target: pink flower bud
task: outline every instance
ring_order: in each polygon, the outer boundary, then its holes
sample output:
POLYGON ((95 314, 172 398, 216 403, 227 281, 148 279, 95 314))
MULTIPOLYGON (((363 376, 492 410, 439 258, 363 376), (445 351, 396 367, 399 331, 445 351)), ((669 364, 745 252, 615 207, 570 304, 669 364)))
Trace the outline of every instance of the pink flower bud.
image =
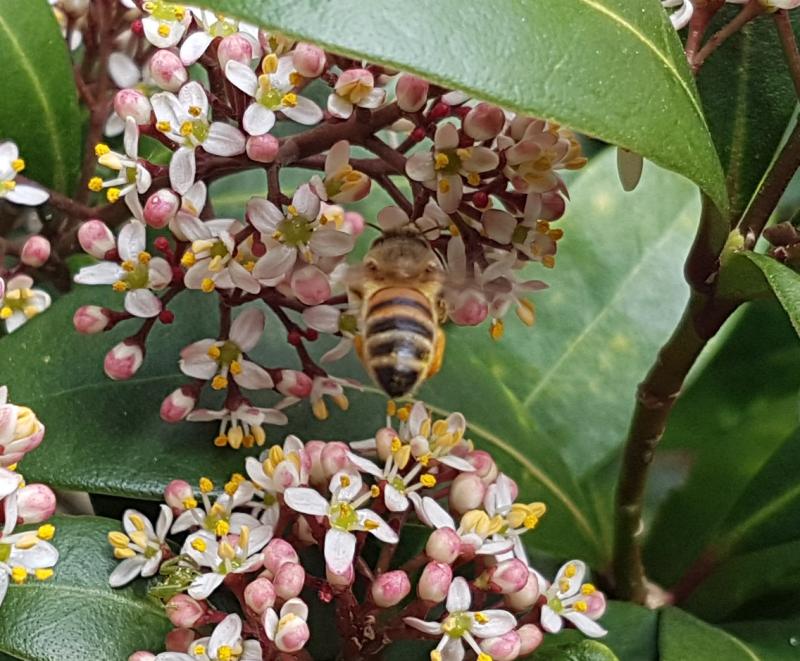
POLYGON ((114 98, 114 107, 116 114, 124 120, 128 117, 133 118, 137 125, 145 125, 150 123, 152 115, 152 107, 149 98, 137 90, 128 88, 118 91, 114 98))
POLYGON ((184 628, 192 628, 208 610, 207 604, 196 600, 186 594, 177 594, 170 599, 165 606, 166 614, 170 621, 175 627, 184 628))
POLYGON ((605 612, 607 604, 605 595, 599 591, 595 591, 586 598, 588 608, 586 612, 587 616, 594 620, 599 619, 605 612))
MULTIPOLYGON (((280 652, 293 653, 297 652, 303 648, 310 637, 310 632, 306 621, 300 617, 288 617, 284 616, 279 622, 277 630, 273 642, 280 652)), ((268 626, 265 619, 264 628, 268 626)))
POLYGON ((128 656, 128 661, 154 661, 156 657, 154 654, 148 651, 138 651, 128 656))
POLYGON ((183 480, 172 480, 166 487, 164 493, 164 497, 166 504, 170 506, 174 512, 181 512, 188 509, 187 502, 191 503, 194 499, 193 490, 190 484, 183 480))
POLYGON ((342 573, 335 573, 326 565, 326 579, 332 586, 344 588, 352 585, 355 580, 355 573, 352 562, 347 569, 342 573))
POLYGON ((294 271, 291 277, 290 284, 292 291, 301 302, 307 305, 318 305, 324 303, 331 295, 331 288, 328 276, 317 267, 312 265, 306 265, 294 271))
POLYGON ((465 117, 463 126, 466 134, 472 138, 479 141, 483 141, 491 139, 497 136, 503 129, 505 122, 505 117, 503 111, 498 107, 482 101, 472 108, 465 117))
POLYGON ((287 563, 299 563, 299 557, 297 553, 290 543, 280 538, 273 538, 265 548, 264 553, 264 567, 272 578, 276 576, 283 565, 287 563))
POLYGON ((116 245, 113 234, 109 228, 100 220, 93 219, 85 222, 81 225, 78 231, 78 239, 81 246, 85 252, 98 259, 104 259, 107 253, 111 250, 115 249, 116 245))
POLYGON ((328 480, 325 474, 321 459, 322 452, 327 444, 321 441, 310 441, 305 444, 305 450, 310 460, 310 483, 318 487, 326 485, 328 480))
POLYGON ((344 217, 344 221, 341 229, 353 236, 360 236, 363 232, 366 226, 366 222, 362 214, 354 211, 346 211, 344 217))
POLYGON ((84 334, 94 334, 103 331, 108 327, 110 320, 106 313, 104 308, 92 305, 87 305, 81 307, 76 310, 73 316, 73 325, 78 332, 84 334))
POLYGON ((259 577, 247 585, 244 591, 244 597, 246 605, 260 615, 273 606, 276 599, 276 594, 275 589, 271 581, 265 577, 259 577))
POLYGON ((381 461, 385 461, 391 453, 391 447, 393 442, 397 437, 397 432, 388 426, 387 428, 381 428, 376 434, 376 448, 378 456, 381 461))
POLYGON ((234 61, 248 65, 255 56, 252 43, 240 34, 234 34, 225 37, 220 41, 217 52, 220 66, 224 71, 227 62, 234 61))
POLYGON ((427 97, 429 89, 429 85, 427 81, 409 74, 402 74, 397 82, 396 89, 397 103, 401 110, 408 112, 415 112, 421 109, 427 101, 427 97))
POLYGON ((469 453, 465 458, 475 469, 475 474, 482 478, 486 483, 490 483, 494 481, 498 474, 498 469, 492 457, 487 451, 477 450, 469 453))
POLYGON ((246 152, 248 157, 254 161, 264 163, 270 163, 274 161, 278 154, 279 148, 279 140, 268 133, 258 136, 252 136, 247 139, 246 144, 246 152))
POLYGON ((317 46, 308 43, 300 42, 295 47, 292 53, 292 61, 294 67, 300 75, 306 78, 315 78, 322 74, 325 69, 326 63, 326 56, 324 51, 317 46))
POLYGON ((17 492, 18 522, 25 524, 33 524, 42 522, 50 518, 55 511, 56 505, 56 497, 52 490, 44 484, 34 483, 23 487, 17 492))
POLYGON ((521 657, 532 653, 541 643, 544 637, 543 632, 535 624, 525 624, 517 630, 521 643, 519 653, 521 657))
POLYGON ((176 652, 185 652, 189 647, 195 638, 195 634, 192 629, 182 628, 177 628, 170 631, 165 638, 165 647, 167 651, 176 652))
POLYGON ((106 355, 104 361, 104 371, 109 378, 116 381, 129 379, 136 373, 141 366, 144 358, 144 354, 142 348, 139 344, 123 341, 114 346, 106 355))
POLYGON ((448 500, 450 507, 455 511, 461 514, 480 507, 484 499, 486 487, 480 477, 474 473, 460 473, 452 483, 448 500))
POLYGON ((372 582, 371 589, 372 598, 376 605, 385 608, 395 606, 401 601, 410 593, 411 587, 410 581, 407 574, 401 570, 397 570, 384 573, 379 576, 372 582))
POLYGON ((540 218, 552 221, 557 220, 563 216, 566 208, 566 203, 564 198, 559 191, 549 191, 542 194, 541 205, 541 209, 539 214, 540 218))
POLYGON ((313 381, 309 376, 302 372, 294 370, 285 369, 280 371, 280 378, 277 383, 277 389, 283 396, 302 398, 308 397, 312 389, 313 381))
POLYGON ((28 238, 21 250, 20 255, 20 259, 23 264, 34 267, 40 267, 49 259, 51 251, 51 246, 49 241, 45 238, 39 235, 35 235, 28 238))
POLYGON ((347 455, 349 448, 345 443, 335 441, 326 443, 321 453, 321 462, 325 475, 326 479, 330 479, 336 473, 347 468, 351 464, 347 455))
POLYGON ((527 580, 525 584, 520 590, 510 593, 505 596, 505 603, 512 609, 518 611, 523 611, 535 604, 540 596, 540 588, 539 581, 535 573, 529 570, 527 580))
POLYGON ((179 209, 181 204, 179 197, 169 189, 162 189, 149 196, 144 206, 143 215, 145 222, 150 226, 157 229, 163 228, 172 220, 179 209))
POLYGON ((492 591, 510 595, 523 589, 529 581, 530 571, 526 564, 517 558, 503 561, 485 571, 482 577, 492 591))
POLYGON ((278 570, 273 581, 276 594, 283 599, 289 599, 298 596, 304 587, 305 579, 305 570, 298 562, 286 562, 278 570))
POLYGON ((152 80, 157 86, 164 90, 172 92, 177 92, 183 84, 187 82, 188 78, 188 73, 179 56, 171 51, 165 49, 161 49, 156 51, 150 60, 149 65, 149 69, 152 80))
POLYGON ((163 421, 170 423, 175 423, 185 419, 188 414, 195 408, 197 402, 197 398, 193 391, 187 387, 182 387, 175 390, 166 397, 162 402, 160 409, 160 416, 163 421))
POLYGON ((456 531, 451 528, 441 528, 433 531, 430 535, 426 544, 425 550, 426 554, 430 559, 447 564, 452 564, 460 554, 461 540, 456 531))
POLYGON ((474 326, 483 322, 488 315, 489 309, 488 301, 482 292, 472 289, 468 289, 459 293, 451 307, 449 314, 450 318, 457 324, 467 326, 474 326))
POLYGON ((86 13, 89 5, 89 0, 61 0, 61 5, 66 12, 74 16, 81 16, 86 13))
POLYGON ((512 661, 520 656, 521 640, 520 636, 516 631, 512 630, 501 636, 491 638, 487 638, 481 641, 480 646, 484 653, 488 654, 494 661, 512 661))
POLYGON ((335 85, 335 90, 336 94, 348 100, 350 103, 357 104, 362 101, 367 97, 374 87, 374 78, 371 72, 366 69, 358 69, 346 69, 339 77, 335 85))
POLYGON ((431 561, 425 566, 419 580, 417 588, 417 593, 420 598, 427 601, 440 602, 446 598, 453 577, 453 573, 450 565, 441 562, 431 561))

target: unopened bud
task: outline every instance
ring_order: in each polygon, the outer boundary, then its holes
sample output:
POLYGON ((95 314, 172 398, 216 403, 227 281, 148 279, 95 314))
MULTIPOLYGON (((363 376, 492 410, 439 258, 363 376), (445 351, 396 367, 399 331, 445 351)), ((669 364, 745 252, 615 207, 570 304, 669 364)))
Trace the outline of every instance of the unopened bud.
POLYGON ((326 580, 333 586, 343 588, 351 586, 355 580, 355 573, 352 562, 343 572, 339 573, 332 571, 326 563, 326 580))
POLYGON ((165 638, 165 647, 167 651, 174 652, 185 652, 189 647, 195 638, 195 634, 192 629, 182 628, 177 628, 170 631, 165 638))
POLYGON ((430 559, 450 565, 456 560, 460 553, 461 545, 461 539, 454 529, 450 528, 441 528, 433 531, 430 535, 426 544, 425 550, 426 554, 430 559))
POLYGON ((94 334, 103 331, 108 327, 110 320, 104 308, 92 305, 88 305, 80 307, 76 310, 73 316, 73 324, 76 330, 82 334, 94 334))
POLYGON ((345 211, 344 220, 342 230, 353 236, 360 236, 363 232, 366 226, 366 222, 362 214, 354 211, 345 211))
POLYGON ((271 581, 265 577, 259 577, 247 585, 244 591, 244 598, 247 606, 260 615, 273 606, 276 599, 276 591, 271 581))
POLYGON ((94 219, 85 222, 81 225, 78 231, 78 239, 81 246, 85 252, 98 259, 104 259, 107 253, 111 250, 115 249, 116 245, 114 235, 104 222, 94 219))
POLYGON ((114 346, 106 355, 104 361, 104 370, 107 376, 113 380, 126 380, 134 376, 141 366, 144 358, 144 353, 141 346, 137 343, 130 343, 123 341, 114 346))
POLYGON ((152 107, 148 98, 138 90, 128 88, 118 91, 114 98, 114 107, 116 114, 124 120, 128 117, 131 117, 137 125, 145 125, 150 123, 152 115, 152 107))
POLYGON ((310 393, 313 385, 313 381, 309 376, 302 372, 294 370, 285 369, 280 371, 280 377, 277 383, 276 387, 279 392, 285 396, 289 397, 306 398, 310 393))
POLYGON ((39 523, 48 519, 52 516, 55 511, 56 505, 56 498, 52 490, 44 484, 34 483, 22 487, 17 493, 17 513, 18 521, 23 524, 32 524, 39 523))
POLYGON ((256 55, 253 50, 253 44, 246 38, 240 34, 234 34, 225 37, 220 41, 217 52, 218 57, 221 69, 225 69, 226 64, 230 61, 235 61, 245 65, 249 65, 251 61, 256 55))
POLYGON ((378 456, 381 461, 386 461, 392 451, 392 446, 397 437, 397 432, 389 426, 378 430, 375 437, 376 443, 376 448, 378 456))
POLYGON ((298 596, 304 587, 305 579, 305 570, 298 562, 287 562, 282 565, 277 572, 273 580, 275 590, 277 595, 283 599, 289 599, 298 596))
POLYGON ((170 599, 165 606, 166 614, 170 621, 175 627, 184 628, 192 628, 208 610, 206 603, 198 601, 185 594, 177 594, 170 599))
POLYGON ((297 44, 292 52, 292 58, 293 66, 300 75, 306 78, 315 78, 322 74, 326 66, 326 56, 324 51, 317 46, 307 43, 301 42, 297 44))
POLYGON ((409 74, 402 74, 397 82, 396 89, 397 103, 401 110, 408 112, 415 112, 421 109, 427 101, 427 97, 429 89, 429 85, 427 81, 409 74))
POLYGON ((275 577, 283 565, 287 563, 299 563, 299 557, 291 544, 280 538, 274 538, 269 542, 264 551, 264 560, 263 565, 270 577, 275 577))
POLYGON ((165 502, 176 512, 184 511, 188 509, 187 504, 194 500, 193 491, 192 486, 187 482, 183 480, 172 480, 166 487, 164 493, 165 502))
POLYGON ((428 601, 437 602, 442 602, 447 596, 448 591, 453 578, 453 573, 450 565, 441 562, 431 561, 425 566, 418 582, 417 591, 419 598, 428 601))
POLYGON ((492 591, 507 594, 512 594, 521 590, 526 586, 530 576, 530 571, 526 564, 517 558, 513 558, 502 562, 486 570, 481 578, 482 582, 486 583, 492 591))
MULTIPOLYGON (((310 637, 310 633, 307 622, 302 618, 291 613, 280 618, 274 637, 274 643, 278 650, 282 652, 291 654, 299 651, 304 647, 310 637)), ((268 624, 265 616, 264 627, 267 628, 268 624)))
POLYGON ((492 658, 493 661, 512 661, 520 656, 521 640, 520 636, 516 631, 512 630, 501 636, 483 639, 480 643, 481 650, 492 658))
POLYGON ((497 478, 498 472, 497 466, 492 457, 488 452, 480 450, 476 450, 471 452, 465 457, 470 464, 475 468, 475 474, 482 478, 487 485, 492 482, 497 478))
POLYGON ((485 494, 486 486, 479 476, 474 473, 468 473, 460 473, 452 483, 448 500, 450 507, 455 511, 460 514, 479 508, 483 501, 485 494))
POLYGON ((171 92, 177 92, 183 84, 188 81, 188 71, 177 54, 165 49, 160 49, 155 52, 148 65, 151 77, 154 83, 162 89, 171 92))
POLYGON ((51 252, 51 246, 49 241, 45 238, 39 235, 35 235, 28 238, 21 249, 20 256, 20 261, 24 264, 36 268, 40 267, 49 259, 51 252))
POLYGON ((320 460, 325 474, 326 479, 330 479, 336 473, 349 467, 350 463, 348 456, 349 449, 347 445, 341 442, 327 442, 321 452, 320 460))
POLYGON ((157 658, 154 654, 148 651, 142 651, 144 650, 135 652, 129 656, 127 661, 153 661, 157 658))
POLYGON ((181 203, 179 197, 172 191, 168 189, 161 189, 148 197, 143 210, 143 216, 146 223, 150 226, 157 229, 165 227, 175 216, 180 207, 181 203))
POLYGON ((401 602, 410 592, 411 588, 410 581, 407 574, 401 570, 397 570, 384 573, 379 576, 372 582, 371 589, 372 598, 376 605, 385 608, 394 606, 401 602))
POLYGON ((538 214, 541 219, 553 221, 557 220, 563 216, 566 209, 566 203, 564 198, 559 191, 549 191, 542 194, 540 214, 538 214))
POLYGON ((317 305, 321 304, 331 296, 331 288, 329 279, 327 275, 317 267, 312 265, 306 265, 294 271, 291 278, 290 283, 291 288, 296 297, 303 303, 307 305, 317 305))
POLYGON ((505 596, 505 602, 512 610, 521 611, 528 609, 536 603, 540 595, 540 589, 539 580, 534 572, 530 570, 526 583, 520 590, 510 593, 505 596))
POLYGON ((532 653, 542 643, 544 636, 542 631, 535 624, 525 624, 517 630, 521 643, 519 653, 521 657, 532 653))
POLYGON ((195 393, 190 389, 186 387, 182 387, 175 390, 166 397, 162 402, 160 409, 160 416, 163 421, 170 423, 175 423, 185 419, 188 414, 195 408, 197 401, 195 393))
POLYGON ((471 326, 479 325, 487 318, 489 311, 489 305, 487 300, 483 293, 477 290, 472 289, 468 289, 457 296, 450 306, 449 315, 453 322, 458 325, 471 326))
POLYGON ((492 139, 498 135, 503 129, 505 122, 505 117, 503 111, 498 107, 485 102, 480 102, 469 111, 464 119, 463 125, 465 133, 472 138, 478 141, 483 141, 492 139))
POLYGON ((246 151, 247 155, 251 160, 262 163, 270 163, 274 161, 278 154, 280 145, 278 139, 269 133, 261 135, 249 137, 246 142, 246 151))
POLYGON ((366 69, 357 68, 345 70, 339 77, 335 85, 336 94, 348 100, 350 103, 357 104, 365 99, 374 88, 374 78, 371 72, 366 69))

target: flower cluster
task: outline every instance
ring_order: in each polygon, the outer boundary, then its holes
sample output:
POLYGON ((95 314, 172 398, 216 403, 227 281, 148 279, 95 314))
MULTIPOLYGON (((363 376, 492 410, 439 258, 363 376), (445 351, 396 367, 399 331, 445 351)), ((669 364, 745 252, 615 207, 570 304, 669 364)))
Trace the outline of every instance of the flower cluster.
MULTIPOLYGON (((190 289, 219 301, 220 329, 215 338, 199 338, 180 352, 180 368, 191 380, 164 399, 160 414, 167 421, 219 419, 218 444, 236 447, 264 443, 263 424, 281 424, 285 407, 306 399, 317 417, 327 417, 326 397, 346 408, 344 388, 354 384, 333 377, 310 357, 307 347, 323 332, 343 340, 322 362, 341 359, 361 332, 359 303, 348 289, 348 265, 369 222, 349 205, 365 198, 376 185, 394 200, 374 218, 383 232, 414 232, 428 241, 441 262, 445 316, 460 326, 487 323, 493 339, 502 337, 504 317, 512 308, 526 325, 534 324, 534 305, 529 295, 547 286, 519 269, 527 265, 552 269, 563 231, 552 224, 563 215, 568 194, 562 173, 585 165, 575 135, 554 123, 512 114, 409 75, 358 62, 206 10, 156 0, 109 9, 120 26, 108 67, 115 90, 112 117, 106 124, 107 141, 94 144, 97 163, 84 192, 99 212, 82 224, 77 235, 81 248, 98 262, 79 270, 76 283, 109 286, 119 295, 122 311, 88 304, 77 311, 73 320, 79 333, 105 332, 124 320, 141 320, 140 328, 108 352, 103 366, 110 379, 130 379, 144 362, 149 333, 156 324, 189 323, 170 306, 190 289), (267 186, 252 196, 238 218, 221 218, 214 213, 208 184, 224 176, 251 170, 265 172, 267 186), (285 329, 289 343, 296 347, 299 365, 261 364, 250 354, 267 322, 266 308, 285 329), (246 391, 272 390, 282 398, 271 408, 255 407, 246 391), (226 393, 221 409, 196 408, 205 387, 226 393), (299 167, 319 172, 285 191, 288 174, 295 183, 299 167), (396 183, 399 176, 406 179, 408 194, 396 183), (145 135, 152 144, 145 153, 141 143, 145 135), (148 241, 147 227, 160 232, 148 241)), ((94 19, 88 2, 60 2, 55 7, 64 17, 68 39, 90 28, 94 19)))
POLYGON ((605 609, 605 596, 588 581, 586 564, 576 559, 563 565, 551 583, 532 567, 523 542, 547 512, 544 503, 520 501, 516 483, 465 437, 466 421, 460 413, 434 420, 422 402, 396 410, 372 439, 353 443, 311 441, 306 443, 293 436, 246 461, 246 475, 236 474, 218 490, 208 478, 201 479, 197 490, 181 479, 169 483, 155 527, 140 513, 129 509, 123 516, 124 531, 108 534, 115 556, 123 560, 109 578, 112 586, 120 586, 139 576, 160 576, 151 585, 151 593, 162 598, 174 629, 166 638, 167 653, 136 652, 130 659, 193 659, 234 660, 276 658, 280 653, 297 654, 322 633, 309 629, 308 615, 314 601, 332 604, 345 650, 362 658, 376 656, 393 641, 410 637, 431 640, 431 660, 458 659, 471 649, 481 660, 509 661, 532 652, 546 635, 571 625, 592 638, 606 634, 597 621, 605 609), (229 611, 214 594, 229 591, 239 603, 236 612, 229 611), (170 533, 183 536, 179 552, 173 554, 166 540, 170 533), (418 550, 400 563, 395 556, 401 544, 418 550))
POLYGON ((54 573, 53 568, 58 560, 58 551, 50 542, 56 530, 52 524, 44 524, 35 529, 15 532, 16 525, 39 524, 48 519, 55 510, 56 501, 53 492, 44 484, 26 484, 23 478, 16 470, 17 463, 29 452, 39 446, 46 430, 31 409, 8 402, 8 390, 3 385, 0 389, 0 607, 5 597, 10 583, 23 584, 31 578, 42 581, 49 579, 54 573))

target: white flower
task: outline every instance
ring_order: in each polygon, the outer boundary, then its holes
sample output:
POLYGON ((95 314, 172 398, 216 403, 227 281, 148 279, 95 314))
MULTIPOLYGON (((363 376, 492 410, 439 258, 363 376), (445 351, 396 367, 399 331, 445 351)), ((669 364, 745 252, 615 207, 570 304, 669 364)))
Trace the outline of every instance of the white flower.
POLYGON ((233 323, 227 340, 204 339, 189 345, 181 351, 180 369, 183 373, 198 379, 212 380, 212 387, 217 390, 227 388, 229 374, 241 388, 256 390, 272 388, 273 380, 265 369, 242 356, 255 347, 263 334, 266 318, 262 310, 250 307, 239 314, 233 323))
POLYGON ((262 652, 260 644, 257 640, 242 640, 242 624, 240 616, 236 614, 230 614, 215 627, 210 636, 197 639, 193 641, 187 653, 171 652, 164 652, 155 656, 155 661, 262 661, 262 652))
POLYGON ((251 224, 262 233, 268 251, 257 261, 252 273, 262 285, 273 286, 286 278, 300 257, 310 264, 322 258, 339 258, 349 253, 355 245, 355 237, 320 220, 320 200, 308 184, 302 184, 295 192, 286 213, 264 198, 251 198, 247 205, 247 216, 251 224))
POLYGON ((214 441, 215 445, 222 447, 229 444, 232 448, 237 449, 242 446, 248 448, 254 445, 261 446, 266 442, 266 435, 262 427, 263 424, 284 425, 288 422, 287 416, 277 409, 255 407, 243 401, 236 409, 223 408, 218 410, 196 409, 187 416, 187 421, 196 422, 220 421, 219 431, 214 441))
POLYGON ((280 611, 280 617, 272 607, 265 612, 263 621, 265 632, 269 640, 274 642, 279 651, 290 652, 299 651, 304 645, 309 636, 308 627, 306 623, 308 615, 308 607, 300 598, 291 598, 285 602, 280 611))
POLYGON ((674 28, 677 30, 684 28, 690 21, 694 11, 693 0, 662 0, 662 6, 666 8, 677 7, 679 8, 670 15, 670 20, 674 28))
POLYGON ((432 199, 429 199, 423 210, 423 214, 412 222, 403 210, 395 206, 386 207, 378 212, 377 219, 380 226, 385 232, 400 229, 412 224, 427 240, 432 241, 439 237, 441 230, 450 226, 451 220, 432 199))
POLYGON ((572 560, 561 567, 553 583, 545 592, 546 601, 541 610, 541 627, 552 634, 560 631, 563 625, 563 618, 575 625, 583 634, 592 637, 601 637, 608 632, 594 621, 601 616, 605 609, 605 598, 592 584, 582 582, 586 572, 586 564, 579 560, 572 560))
POLYGON ((455 577, 450 586, 446 602, 446 615, 441 622, 431 622, 411 617, 403 618, 406 624, 429 635, 441 635, 442 637, 431 657, 437 661, 460 661, 464 656, 464 640, 480 658, 486 658, 479 645, 479 639, 493 638, 504 635, 516 627, 517 621, 513 615, 505 610, 491 609, 480 611, 469 611, 471 597, 469 585, 464 577, 455 577))
POLYGON ((262 74, 258 75, 248 66, 234 60, 229 61, 225 67, 225 76, 235 86, 254 100, 245 110, 242 121, 243 128, 251 136, 263 135, 272 130, 276 120, 275 112, 280 112, 293 121, 306 125, 318 124, 323 118, 322 110, 312 101, 291 91, 299 81, 290 54, 280 58, 275 54, 271 53, 262 60, 262 74))
POLYGON ((355 170, 350 164, 350 146, 347 140, 340 140, 331 147, 325 159, 323 180, 316 174, 309 182, 320 199, 340 204, 352 202, 362 199, 368 195, 371 187, 371 179, 363 173, 355 170))
POLYGON ((183 37, 191 21, 191 15, 185 6, 178 4, 165 2, 161 0, 147 0, 142 6, 147 15, 142 20, 144 35, 149 42, 158 48, 169 48, 176 45, 183 37))
POLYGON ((185 84, 179 91, 177 96, 169 92, 161 92, 154 95, 151 101, 157 119, 156 128, 171 140, 180 145, 171 158, 169 169, 171 187, 180 194, 185 193, 195 181, 196 166, 194 149, 200 146, 209 153, 221 156, 233 156, 245 152, 245 137, 238 128, 222 122, 210 122, 208 117, 209 105, 205 90, 198 82, 192 81, 185 84))
POLYGON ((0 539, 5 535, 10 535, 15 527, 18 518, 17 497, 18 490, 24 485, 24 481, 21 475, 13 471, 0 467, 0 503, 2 507, 4 519, 4 523, 3 527, 0 531, 0 539))
POLYGON ((124 512, 122 519, 125 534, 118 532, 110 532, 108 538, 114 549, 114 556, 122 561, 111 573, 109 580, 110 587, 122 587, 138 576, 147 577, 153 576, 159 569, 163 555, 165 540, 173 520, 172 510, 166 505, 162 504, 155 530, 150 521, 141 513, 135 510, 129 509, 124 512))
POLYGON ((33 288, 33 279, 26 275, 19 275, 12 277, 6 284, 0 277, 0 319, 5 321, 6 332, 11 333, 31 318, 47 309, 51 303, 51 298, 45 291, 33 288))
POLYGON ((276 445, 263 452, 258 459, 251 457, 246 457, 246 471, 257 490, 257 495, 284 493, 287 488, 307 485, 311 466, 310 456, 305 451, 303 442, 297 437, 289 434, 286 438, 282 447, 276 445))
POLYGON ((146 250, 146 229, 144 223, 134 219, 123 226, 119 233, 117 241, 117 250, 121 263, 104 261, 92 266, 82 268, 74 279, 78 284, 99 285, 112 285, 115 291, 125 292, 124 310, 137 317, 148 318, 157 316, 162 311, 162 302, 151 290, 161 290, 167 287, 172 279, 172 269, 165 259, 158 257, 153 258, 146 250))
POLYGON ((35 530, 7 535, 0 535, 0 606, 4 600, 10 581, 18 585, 24 584, 31 575, 41 581, 49 579, 53 574, 53 569, 59 558, 58 550, 47 541, 53 537, 54 527, 48 523, 35 530))
POLYGON ((412 455, 422 462, 433 460, 455 469, 466 472, 471 472, 475 469, 468 461, 451 453, 454 448, 462 442, 466 428, 466 421, 463 415, 457 412, 451 414, 445 419, 434 421, 422 402, 417 402, 412 406, 408 419, 400 424, 398 434, 401 440, 410 444, 412 455))
POLYGON ((501 473, 487 489, 484 499, 484 507, 488 516, 492 518, 499 516, 504 519, 505 525, 491 536, 493 541, 509 541, 513 543, 512 549, 497 556, 497 562, 515 557, 529 565, 528 557, 521 539, 521 535, 537 526, 540 519, 546 512, 546 506, 540 502, 535 502, 528 504, 513 502, 511 487, 511 480, 506 475, 501 473))
POLYGON ((25 183, 19 183, 15 182, 16 175, 25 168, 25 161, 19 157, 19 152, 16 144, 10 141, 0 142, 0 199, 6 199, 13 203, 32 206, 40 205, 49 198, 49 193, 40 187, 25 183))
POLYGON ((374 78, 371 72, 365 69, 347 69, 338 78, 333 91, 328 97, 327 108, 332 116, 342 119, 348 119, 356 106, 368 109, 378 108, 384 101, 386 94, 385 90, 374 87, 374 78))
POLYGON ((260 57, 261 51, 257 36, 257 29, 253 26, 241 23, 236 20, 223 16, 216 12, 210 10, 190 8, 200 30, 193 32, 182 43, 180 49, 180 56, 184 65, 188 66, 196 62, 206 51, 208 47, 215 38, 219 37, 223 38, 237 34, 246 39, 251 45, 254 58, 260 57))
POLYGON ((260 526, 259 522, 253 516, 234 510, 250 501, 254 492, 253 486, 248 481, 233 481, 226 484, 225 492, 215 499, 213 505, 208 494, 213 490, 213 483, 207 478, 201 478, 200 485, 202 508, 193 497, 186 505, 187 509, 179 515, 172 526, 172 534, 179 533, 194 528, 199 528, 208 533, 220 537, 224 536, 230 533, 239 534, 243 527, 247 527, 254 532, 260 526))
POLYGON ((195 599, 206 599, 223 581, 226 575, 251 572, 256 570, 263 564, 263 555, 260 551, 272 537, 272 527, 260 525, 251 531, 246 525, 242 527, 234 544, 229 541, 227 537, 218 541, 214 535, 206 531, 199 531, 190 535, 185 541, 182 552, 190 557, 200 566, 212 570, 196 577, 188 589, 188 594, 195 599))
POLYGON ((204 221, 183 211, 179 211, 175 223, 178 231, 193 243, 183 254, 181 262, 188 270, 184 277, 184 282, 189 289, 200 289, 208 293, 216 288, 227 289, 239 288, 250 293, 257 293, 260 289, 260 285, 249 269, 254 269, 255 265, 245 254, 238 251, 233 235, 240 226, 234 219, 218 219, 204 221))
POLYGON ((328 567, 336 574, 344 574, 352 564, 356 545, 356 538, 353 532, 368 531, 384 543, 395 544, 399 541, 397 534, 380 516, 370 509, 358 509, 372 497, 369 489, 362 494, 363 481, 358 473, 337 472, 332 478, 329 487, 331 494, 330 502, 314 489, 302 487, 289 488, 283 493, 287 506, 300 513, 326 518, 330 526, 325 536, 324 555, 328 567))
POLYGON ((141 208, 137 195, 145 193, 150 188, 152 181, 151 175, 138 159, 139 139, 139 129, 133 117, 128 117, 125 122, 123 141, 125 155, 110 150, 108 146, 101 143, 94 148, 100 165, 116 171, 118 175, 111 179, 104 181, 99 177, 93 177, 89 183, 89 188, 97 193, 105 187, 107 200, 112 203, 123 197, 134 215, 141 219, 141 208))
POLYGON ((332 334, 341 333, 341 338, 337 345, 321 356, 320 361, 323 363, 336 361, 344 357, 353 347, 357 329, 357 318, 352 314, 346 314, 334 306, 324 304, 306 308, 302 313, 303 321, 310 327, 318 331, 332 334))
POLYGON ((480 184, 480 173, 492 170, 498 166, 499 160, 496 152, 486 147, 473 147, 459 148, 458 130, 452 122, 438 125, 434 138, 433 151, 415 153, 406 162, 406 173, 413 180, 422 182, 429 188, 437 190, 437 201, 443 212, 451 213, 456 211, 461 201, 463 190, 462 176, 466 177, 469 185, 476 186, 480 184))
MULTIPOLYGON (((330 376, 317 376, 313 379, 311 392, 309 398, 313 413, 317 419, 324 420, 329 416, 327 406, 324 400, 324 396, 330 396, 336 404, 341 410, 346 411, 349 406, 349 402, 344 392, 343 386, 353 387, 360 390, 361 386, 357 382, 330 376)), ((283 403, 287 405, 296 401, 294 398, 286 398, 283 403)))

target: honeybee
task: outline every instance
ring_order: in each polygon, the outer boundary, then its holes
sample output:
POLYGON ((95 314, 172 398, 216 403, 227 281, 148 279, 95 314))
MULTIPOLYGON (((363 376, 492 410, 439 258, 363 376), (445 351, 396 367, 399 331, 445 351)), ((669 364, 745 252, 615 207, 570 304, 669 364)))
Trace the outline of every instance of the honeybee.
POLYGON ((439 325, 444 321, 440 297, 444 279, 444 272, 441 263, 427 241, 415 231, 406 229, 387 232, 373 243, 360 265, 351 268, 348 279, 350 293, 360 304, 359 326, 362 333, 355 341, 356 350, 369 375, 390 397, 397 398, 409 395, 426 379, 437 373, 441 367, 445 345, 445 334, 439 325))

